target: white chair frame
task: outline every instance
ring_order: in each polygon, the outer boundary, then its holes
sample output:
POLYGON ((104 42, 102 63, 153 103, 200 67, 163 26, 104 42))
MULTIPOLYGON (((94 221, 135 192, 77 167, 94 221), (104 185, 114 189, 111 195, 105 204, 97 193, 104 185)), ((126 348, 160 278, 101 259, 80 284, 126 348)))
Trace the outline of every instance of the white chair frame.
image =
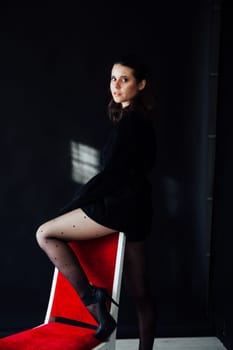
MULTIPOLYGON (((119 233, 115 267, 113 284, 112 293, 112 297, 118 304, 120 300, 121 285, 123 268, 124 258, 125 247, 126 241, 125 234, 122 232, 119 233)), ((54 271, 52 283, 49 300, 46 314, 44 324, 48 324, 50 317, 57 283, 58 271, 55 267, 54 271)), ((100 344, 91 350, 116 350, 116 329, 111 335, 107 341, 100 344)), ((113 303, 111 303, 110 313, 117 322, 118 316, 118 307, 113 303)))

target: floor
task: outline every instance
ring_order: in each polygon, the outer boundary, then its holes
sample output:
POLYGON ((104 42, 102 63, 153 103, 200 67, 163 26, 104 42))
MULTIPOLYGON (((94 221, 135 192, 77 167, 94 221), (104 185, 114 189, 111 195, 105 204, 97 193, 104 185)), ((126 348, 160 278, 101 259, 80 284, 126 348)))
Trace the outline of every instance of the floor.
MULTIPOLYGON (((166 338, 155 339, 154 347, 153 350, 227 350, 223 345, 217 338, 213 337, 196 337, 194 338, 166 338)), ((116 345, 116 350, 138 350, 138 339, 118 339, 116 345)))

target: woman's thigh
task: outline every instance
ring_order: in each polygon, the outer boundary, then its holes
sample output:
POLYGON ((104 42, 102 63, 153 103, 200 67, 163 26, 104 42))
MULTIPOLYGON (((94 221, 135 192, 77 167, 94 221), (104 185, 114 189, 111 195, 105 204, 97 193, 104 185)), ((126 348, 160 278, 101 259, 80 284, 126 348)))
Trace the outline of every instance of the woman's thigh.
POLYGON ((76 209, 72 211, 60 216, 53 219, 45 223, 40 226, 37 232, 37 238, 57 238, 68 241, 83 240, 93 239, 107 235, 116 232, 116 230, 106 227, 97 223, 86 215, 82 209, 76 209))

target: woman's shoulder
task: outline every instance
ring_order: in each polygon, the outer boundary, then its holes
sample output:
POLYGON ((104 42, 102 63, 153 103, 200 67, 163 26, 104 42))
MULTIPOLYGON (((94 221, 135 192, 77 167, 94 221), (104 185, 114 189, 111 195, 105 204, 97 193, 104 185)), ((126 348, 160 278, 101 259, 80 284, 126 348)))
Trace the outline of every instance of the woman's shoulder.
POLYGON ((136 111, 132 110, 124 114, 123 115, 119 122, 116 124, 120 125, 133 124, 139 125, 137 124, 149 124, 150 120, 148 117, 141 112, 140 111, 136 111))
POLYGON ((118 127, 121 129, 126 129, 142 131, 146 129, 154 129, 154 122, 152 118, 148 117, 141 112, 135 111, 130 111, 130 112, 123 116, 121 120, 118 123, 118 127))
POLYGON ((148 141, 155 138, 155 132, 153 123, 149 120, 145 118, 142 114, 135 111, 131 111, 133 112, 128 113, 117 123, 115 131, 115 136, 118 141, 124 143, 129 143, 136 139, 140 140, 147 143, 150 142, 148 141))

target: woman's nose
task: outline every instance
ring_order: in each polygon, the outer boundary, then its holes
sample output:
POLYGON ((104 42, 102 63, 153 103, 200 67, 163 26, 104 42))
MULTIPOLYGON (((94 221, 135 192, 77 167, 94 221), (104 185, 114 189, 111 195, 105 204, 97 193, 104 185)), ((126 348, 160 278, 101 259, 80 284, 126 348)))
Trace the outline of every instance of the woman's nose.
POLYGON ((118 81, 115 82, 115 86, 118 90, 120 87, 120 82, 118 81))

